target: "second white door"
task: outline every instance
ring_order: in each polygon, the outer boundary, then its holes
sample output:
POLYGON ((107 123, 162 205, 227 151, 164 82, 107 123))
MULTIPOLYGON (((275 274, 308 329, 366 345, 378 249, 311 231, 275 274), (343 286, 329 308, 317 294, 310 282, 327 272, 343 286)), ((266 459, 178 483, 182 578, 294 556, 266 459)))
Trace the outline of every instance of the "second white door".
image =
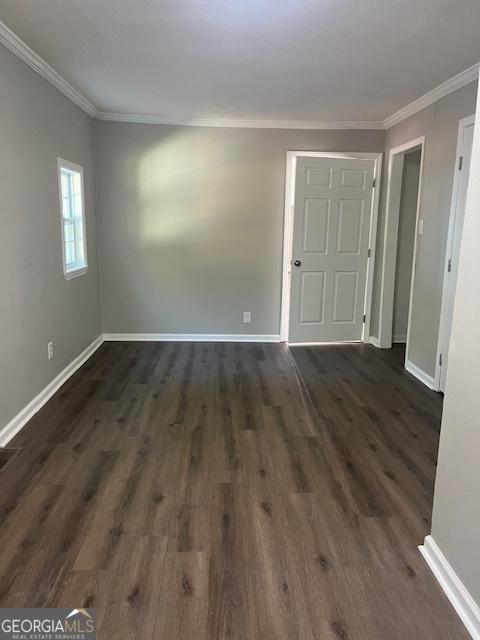
POLYGON ((439 390, 444 392, 448 360, 453 313, 455 295, 464 216, 470 169, 470 163, 473 143, 474 123, 474 115, 460 122, 457 155, 457 170, 456 184, 452 196, 452 208, 446 258, 445 287, 444 299, 442 303, 442 312, 441 331, 439 345, 440 374, 439 385, 439 390))
POLYGON ((289 330, 289 343, 318 342, 361 341, 363 332, 367 263, 369 255, 369 238, 373 191, 374 160, 366 159, 314 157, 297 157, 295 188, 289 330))

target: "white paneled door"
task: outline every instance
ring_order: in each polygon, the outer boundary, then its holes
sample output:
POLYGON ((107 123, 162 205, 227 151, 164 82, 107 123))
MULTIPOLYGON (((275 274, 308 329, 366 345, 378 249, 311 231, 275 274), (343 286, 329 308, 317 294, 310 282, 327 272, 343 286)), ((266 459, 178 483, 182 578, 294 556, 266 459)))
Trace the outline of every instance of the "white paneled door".
POLYGON ((457 174, 452 196, 452 207, 448 242, 447 246, 444 301, 442 301, 442 326, 440 343, 441 365, 440 371, 439 390, 444 393, 447 368, 456 287, 464 217, 470 170, 470 164, 472 151, 474 127, 475 121, 473 116, 461 121, 457 149, 458 163, 456 168, 457 174))
POLYGON ((364 159, 313 157, 297 157, 295 188, 289 331, 289 342, 319 342, 358 341, 362 340, 363 328, 367 264, 369 253, 369 237, 373 192, 374 160, 364 159))

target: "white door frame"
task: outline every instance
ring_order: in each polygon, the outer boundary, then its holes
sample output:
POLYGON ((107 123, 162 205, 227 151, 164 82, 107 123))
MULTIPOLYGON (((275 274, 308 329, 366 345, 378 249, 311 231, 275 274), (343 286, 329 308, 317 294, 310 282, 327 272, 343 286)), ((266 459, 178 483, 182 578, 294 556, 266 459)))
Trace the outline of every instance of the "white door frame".
POLYGON ((386 208, 380 295, 379 324, 379 331, 378 346, 382 348, 391 348, 392 344, 393 315, 394 295, 398 241, 398 233, 400 212, 404 158, 406 153, 417 148, 421 150, 421 159, 416 211, 415 230, 410 287, 408 321, 406 343, 405 362, 408 361, 411 315, 412 307, 411 303, 414 286, 416 261, 418 244, 417 242, 418 236, 423 231, 419 229, 420 209, 424 179, 425 135, 391 149, 389 155, 386 201, 386 208))
POLYGON ((286 173, 285 196, 283 254, 282 285, 281 320, 280 336, 282 342, 288 342, 291 280, 291 267, 293 240, 294 207, 296 168, 296 158, 300 156, 305 157, 316 157, 362 159, 374 159, 374 175, 375 185, 373 191, 372 205, 370 219, 369 241, 370 257, 367 263, 367 274, 365 296, 365 314, 366 318, 363 329, 362 341, 368 340, 370 325, 373 280, 375 256, 375 248, 377 229, 382 161, 383 153, 377 153, 293 151, 287 151, 286 158, 286 173))
POLYGON ((440 355, 444 350, 444 341, 446 340, 447 320, 447 310, 454 305, 454 292, 449 283, 448 260, 452 252, 457 211, 457 202, 459 193, 460 181, 460 172, 457 170, 460 162, 460 157, 463 153, 462 146, 465 129, 475 123, 475 114, 460 120, 458 130, 455 163, 454 177, 450 210, 447 240, 444 264, 444 277, 443 282, 439 329, 436 359, 435 380, 435 386, 436 390, 440 390, 441 375, 442 369, 440 363, 440 355))

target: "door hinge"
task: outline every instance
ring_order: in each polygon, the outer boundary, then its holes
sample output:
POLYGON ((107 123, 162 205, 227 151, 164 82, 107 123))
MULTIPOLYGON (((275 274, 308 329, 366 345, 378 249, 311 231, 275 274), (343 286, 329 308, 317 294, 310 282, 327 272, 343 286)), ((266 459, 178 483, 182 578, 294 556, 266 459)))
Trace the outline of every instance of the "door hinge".
POLYGON ((440 353, 439 358, 439 366, 442 366, 442 353, 440 353))
POLYGON ((367 322, 366 321, 366 314, 364 314, 363 317, 363 323, 367 322))
POLYGON ((376 186, 376 178, 373 178, 372 187, 375 188, 376 186))
POLYGON ((367 257, 370 258, 371 256, 371 250, 369 247, 367 257))
POLYGON ((452 264, 451 259, 449 259, 448 262, 447 271, 450 272, 451 272, 452 264))
POLYGON ((460 156, 459 161, 458 170, 461 171, 463 166, 463 156, 460 156))

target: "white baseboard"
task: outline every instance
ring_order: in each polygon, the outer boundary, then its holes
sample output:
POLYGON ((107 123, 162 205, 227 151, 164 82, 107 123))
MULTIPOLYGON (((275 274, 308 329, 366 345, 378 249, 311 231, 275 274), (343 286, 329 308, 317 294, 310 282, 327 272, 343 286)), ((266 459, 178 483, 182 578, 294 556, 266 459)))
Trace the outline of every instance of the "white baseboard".
POLYGON ((106 341, 156 341, 201 342, 254 342, 275 343, 280 342, 280 334, 212 334, 184 334, 162 333, 147 333, 143 334, 131 333, 105 333, 102 338, 106 341))
POLYGON ((349 341, 321 341, 311 342, 313 341, 305 342, 288 342, 288 346, 291 347, 320 346, 326 346, 324 347, 336 346, 357 345, 363 343, 359 340, 351 340, 349 341))
POLYGON ((405 369, 415 377, 429 388, 433 390, 437 391, 436 385, 435 383, 435 379, 427 374, 422 370, 418 367, 409 361, 405 361, 405 369))
POLYGON ((280 342, 280 334, 240 334, 236 335, 230 334, 124 334, 108 333, 100 336, 94 341, 66 367, 4 427, 0 429, 0 447, 5 447, 8 443, 43 406, 53 395, 90 357, 101 345, 105 341, 153 341, 238 342, 254 342, 273 343, 280 342))
MULTIPOLYGON (((367 342, 378 348, 382 348, 381 345, 379 338, 370 335, 366 341, 367 342)), ((392 344, 395 343, 406 343, 406 336, 400 335, 396 335, 398 336, 392 336, 392 344)))
POLYGON ((428 565, 454 608, 468 631, 474 640, 480 640, 480 609, 432 537, 430 535, 425 538, 424 545, 418 547, 428 565))
POLYGON ((6 425, 0 429, 0 447, 4 447, 43 406, 66 381, 80 368, 103 343, 103 336, 100 336, 95 340, 65 368, 35 397, 6 425))

